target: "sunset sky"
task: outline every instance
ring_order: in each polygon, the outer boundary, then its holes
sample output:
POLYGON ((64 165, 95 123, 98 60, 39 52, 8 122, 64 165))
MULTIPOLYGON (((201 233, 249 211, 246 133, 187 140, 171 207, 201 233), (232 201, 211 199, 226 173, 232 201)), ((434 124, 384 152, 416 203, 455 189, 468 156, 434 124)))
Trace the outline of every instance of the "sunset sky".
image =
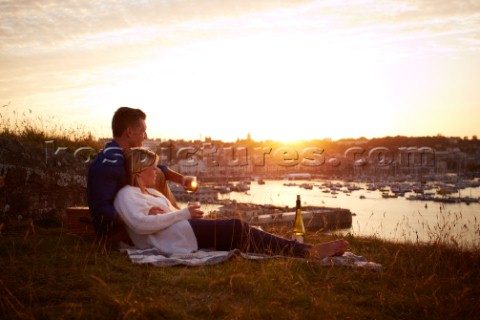
POLYGON ((0 0, 0 111, 3 118, 14 118, 13 112, 43 119, 47 125, 58 122, 67 127, 83 126, 99 137, 111 136, 110 123, 113 112, 120 106, 138 107, 146 112, 149 137, 196 139, 207 136, 228 141, 251 134, 253 139, 292 140, 322 138, 375 137, 399 135, 418 136, 430 135, 465 136, 479 135, 480 95, 480 1, 413 0, 303 1, 223 0, 143 1, 121 0, 83 1, 58 1, 0 0))

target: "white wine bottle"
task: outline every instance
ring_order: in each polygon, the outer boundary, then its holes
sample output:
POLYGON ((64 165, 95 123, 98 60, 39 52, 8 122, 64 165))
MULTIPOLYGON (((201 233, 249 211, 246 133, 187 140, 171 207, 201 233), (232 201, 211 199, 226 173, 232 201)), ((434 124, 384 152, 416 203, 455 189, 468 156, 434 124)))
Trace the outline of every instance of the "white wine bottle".
POLYGON ((297 195, 296 206, 296 211, 294 223, 293 228, 293 238, 299 242, 303 242, 303 238, 305 234, 305 229, 303 221, 301 205, 300 195, 297 195))

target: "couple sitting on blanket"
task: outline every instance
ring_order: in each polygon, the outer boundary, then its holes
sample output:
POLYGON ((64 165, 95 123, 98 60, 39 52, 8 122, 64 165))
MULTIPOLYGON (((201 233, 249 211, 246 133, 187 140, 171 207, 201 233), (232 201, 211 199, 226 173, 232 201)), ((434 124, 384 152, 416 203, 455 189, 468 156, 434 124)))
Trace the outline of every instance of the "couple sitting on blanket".
MULTIPOLYGON (((158 157, 155 153, 144 148, 130 146, 130 148, 122 148, 123 153, 117 153, 115 160, 122 159, 119 163, 123 164, 127 179, 124 186, 117 192, 113 202, 114 209, 123 222, 130 238, 134 245, 139 249, 156 248, 165 254, 182 253, 189 253, 201 249, 224 251, 238 249, 243 252, 302 257, 314 260, 320 260, 326 257, 344 254, 349 243, 344 240, 338 240, 314 245, 301 243, 273 235, 253 227, 240 219, 212 220, 202 219, 204 213, 200 209, 199 205, 190 205, 186 208, 180 209, 166 196, 156 188, 158 184, 158 175, 165 173, 164 169, 158 166, 158 157)), ((90 207, 96 204, 93 193, 94 171, 90 168, 88 185, 90 207)), ((137 118, 125 129, 134 132, 137 125, 141 125, 145 131, 144 117, 139 123, 137 118)), ((102 233, 102 228, 97 226, 105 219, 96 215, 98 211, 93 210, 94 220, 96 224, 97 232, 102 233)))

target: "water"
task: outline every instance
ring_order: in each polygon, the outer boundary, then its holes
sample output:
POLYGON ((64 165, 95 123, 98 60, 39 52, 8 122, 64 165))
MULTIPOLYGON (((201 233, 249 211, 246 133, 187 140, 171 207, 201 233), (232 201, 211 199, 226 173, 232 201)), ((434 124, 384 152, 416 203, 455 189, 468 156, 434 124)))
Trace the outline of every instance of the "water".
MULTIPOLYGON (((341 233, 348 232, 360 236, 373 236, 384 239, 402 242, 428 242, 440 240, 466 248, 480 248, 480 203, 444 203, 429 201, 406 200, 406 197, 411 193, 406 193, 405 197, 391 198, 383 198, 380 191, 367 191, 364 184, 355 184, 363 189, 345 193, 340 191, 334 196, 329 193, 323 193, 319 186, 322 181, 294 181, 298 184, 306 182, 314 184, 313 190, 309 190, 296 186, 284 186, 285 181, 266 180, 266 184, 262 185, 252 182, 250 191, 246 193, 233 192, 220 196, 221 199, 229 199, 247 203, 262 204, 271 204, 281 206, 288 206, 293 210, 297 194, 301 195, 303 205, 308 205, 347 208, 354 214, 351 228, 347 230, 342 230, 341 233)), ((468 188, 461 190, 461 195, 477 198, 480 196, 480 188, 468 188)), ((213 206, 209 206, 206 210, 213 210, 213 206)))

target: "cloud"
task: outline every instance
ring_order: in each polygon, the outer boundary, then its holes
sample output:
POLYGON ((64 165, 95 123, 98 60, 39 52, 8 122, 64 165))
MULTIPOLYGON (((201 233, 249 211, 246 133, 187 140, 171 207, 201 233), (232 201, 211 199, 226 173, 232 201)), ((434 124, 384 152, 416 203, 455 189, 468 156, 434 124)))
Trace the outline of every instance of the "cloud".
MULTIPOLYGON (((124 68, 129 65, 152 59, 163 48, 218 36, 225 33, 225 30, 233 31, 239 25, 224 29, 230 20, 253 12, 264 11, 277 5, 277 1, 262 1, 260 5, 255 0, 242 1, 241 5, 234 1, 215 0, 205 1, 118 1, 114 0, 94 1, 73 0, 57 1, 12 0, 0 2, 0 66, 2 73, 0 80, 0 95, 18 97, 38 92, 50 92, 81 88, 87 85, 99 84, 99 80, 106 71, 124 68)), ((304 1, 291 1, 297 6, 304 1)))
POLYGON ((29 50, 45 50, 49 48, 53 50, 73 45, 78 40, 93 34, 109 32, 115 30, 128 27, 122 11, 117 2, 109 0, 102 1, 101 4, 90 2, 68 0, 63 2, 55 1, 10 1, 2 3, 1 23, 1 48, 15 54, 28 53, 29 50))
POLYGON ((398 1, 370 0, 358 1, 346 0, 341 2, 328 0, 318 1, 246 1, 220 0, 198 1, 193 0, 179 1, 127 1, 105 0, 100 2, 76 0, 56 1, 12 0, 0 2, 0 52, 4 55, 26 57, 34 55, 85 52, 130 46, 155 45, 159 47, 224 37, 243 37, 261 34, 267 34, 280 37, 287 35, 323 37, 341 36, 347 34, 373 36, 377 33, 381 36, 388 35, 403 41, 406 36, 423 38, 429 34, 433 37, 440 35, 460 35, 466 38, 474 38, 480 24, 480 4, 476 1, 418 1, 408 0, 398 1))
MULTIPOLYGON (((252 0, 239 2, 221 0, 199 1, 190 0, 184 1, 120 1, 110 0, 94 1, 72 0, 59 1, 11 0, 0 2, 0 50, 20 54, 32 49, 58 49, 71 46, 80 41, 90 41, 94 46, 98 35, 105 35, 106 45, 110 41, 117 41, 116 36, 120 34, 128 34, 130 29, 146 29, 166 27, 192 21, 205 21, 222 17, 238 16, 253 11, 259 11, 277 5, 277 1, 265 1, 259 2, 252 0)), ((290 1, 298 5, 304 1, 290 1)), ((127 38, 123 41, 131 41, 133 38, 127 38)), ((289 6, 287 1, 284 5, 289 6)))

